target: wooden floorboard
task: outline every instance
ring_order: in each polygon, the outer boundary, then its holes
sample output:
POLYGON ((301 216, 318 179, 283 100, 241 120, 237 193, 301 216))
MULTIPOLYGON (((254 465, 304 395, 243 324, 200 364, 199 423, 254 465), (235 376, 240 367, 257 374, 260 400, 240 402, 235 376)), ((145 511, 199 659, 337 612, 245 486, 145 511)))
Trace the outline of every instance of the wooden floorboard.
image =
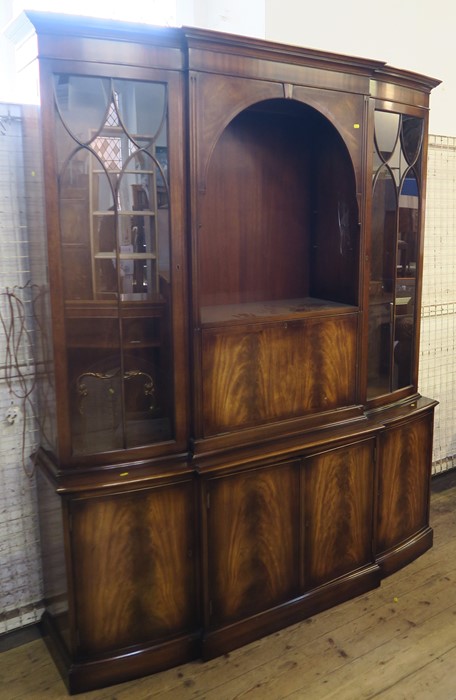
MULTIPOLYGON (((378 589, 210 662, 195 662, 136 681, 76 696, 81 700, 282 700, 361 700, 373 698, 380 700, 456 700, 456 474, 446 480, 438 479, 433 484, 431 523, 434 529, 434 548, 403 570, 387 578, 378 589)), ((62 700, 68 697, 63 683, 40 638, 0 653, 0 700, 62 700)))

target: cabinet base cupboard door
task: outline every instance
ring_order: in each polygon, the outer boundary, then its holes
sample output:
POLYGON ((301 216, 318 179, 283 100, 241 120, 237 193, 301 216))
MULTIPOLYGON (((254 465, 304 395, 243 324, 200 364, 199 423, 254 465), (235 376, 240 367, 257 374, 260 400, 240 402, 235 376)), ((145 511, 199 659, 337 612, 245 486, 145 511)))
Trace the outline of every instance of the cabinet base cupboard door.
POLYGON ((44 628, 52 639, 51 646, 64 670, 64 676, 70 690, 76 692, 110 682, 119 682, 138 674, 161 670, 189 660, 198 655, 196 566, 195 507, 195 482, 191 479, 182 482, 119 492, 82 494, 67 496, 61 505, 67 528, 70 586, 69 608, 63 617, 76 616, 76 634, 63 636, 59 633, 65 628, 56 609, 49 608, 44 620, 44 628))
POLYGON ((380 438, 378 505, 377 558, 384 574, 388 574, 402 567, 432 545, 432 531, 429 525, 430 472, 432 449, 433 415, 432 411, 388 426, 380 438))
POLYGON ((36 225, 35 188, 28 198, 33 286, 41 303, 32 305, 40 373, 36 389, 42 440, 36 456, 45 601, 43 627, 49 646, 71 692, 90 690, 231 650, 374 588, 383 577, 424 553, 433 544, 428 512, 434 402, 417 393, 429 95, 438 80, 369 60, 192 28, 169 28, 26 11, 9 31, 28 67, 36 55, 40 84, 40 128, 24 119, 24 134, 40 133, 46 227, 36 225))
POLYGON ((323 451, 295 461, 248 469, 237 473, 209 478, 204 482, 202 500, 204 508, 203 535, 207 588, 205 594, 205 633, 203 643, 203 658, 210 658, 282 627, 379 585, 381 572, 373 556, 373 503, 375 468, 374 462, 375 436, 355 443, 323 451))
POLYGON ((313 588, 370 564, 374 562, 372 546, 373 536, 373 489, 375 473, 374 460, 375 439, 370 439, 360 443, 325 451, 310 457, 304 461, 304 488, 305 556, 304 574, 307 588, 313 588))

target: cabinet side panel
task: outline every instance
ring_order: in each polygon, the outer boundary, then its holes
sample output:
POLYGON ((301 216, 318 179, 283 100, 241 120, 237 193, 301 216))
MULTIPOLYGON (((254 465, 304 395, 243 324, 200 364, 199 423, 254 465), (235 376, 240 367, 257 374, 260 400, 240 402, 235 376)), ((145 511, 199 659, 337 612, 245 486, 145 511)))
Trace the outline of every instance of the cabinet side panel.
POLYGON ((51 310, 48 272, 49 268, 46 229, 46 211, 44 191, 43 157, 41 131, 41 110, 33 106, 22 106, 23 123, 24 169, 33 176, 27 180, 27 200, 26 215, 29 238, 28 242, 31 274, 33 284, 30 288, 32 296, 31 305, 34 318, 34 344, 33 351, 37 374, 36 378, 37 398, 39 413, 38 421, 40 430, 40 440, 43 447, 58 452, 57 445, 56 407, 55 388, 53 380, 54 363, 52 345, 51 310))
POLYGON ((432 415, 426 415, 395 427, 388 428, 381 438, 379 481, 377 552, 383 552, 401 543, 418 532, 428 524, 429 512, 429 495, 432 449, 432 415))
POLYGON ((37 473, 37 487, 39 506, 39 515, 45 610, 51 616, 55 628, 69 651, 71 647, 68 592, 68 585, 66 567, 64 533, 65 521, 62 511, 62 498, 38 468, 37 473))
POLYGON ((356 394, 356 341, 357 315, 348 315, 307 322, 276 323, 276 325, 203 332, 203 395, 205 435, 301 416, 354 404, 356 394))
POLYGON ((193 568, 194 538, 194 495, 192 482, 167 487, 102 497, 77 499, 72 503, 74 566, 77 581, 76 598, 81 654, 101 652, 184 633, 190 630, 195 618, 195 580, 193 568))

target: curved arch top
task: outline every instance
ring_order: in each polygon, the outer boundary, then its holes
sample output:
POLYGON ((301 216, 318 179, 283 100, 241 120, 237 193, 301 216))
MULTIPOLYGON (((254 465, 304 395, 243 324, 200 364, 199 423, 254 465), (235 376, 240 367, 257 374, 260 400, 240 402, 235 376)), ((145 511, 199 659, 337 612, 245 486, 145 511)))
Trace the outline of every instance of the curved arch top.
POLYGON ((245 110, 268 100, 285 100, 310 107, 327 119, 338 132, 346 146, 351 158, 357 185, 357 191, 361 191, 364 99, 362 95, 357 96, 274 82, 258 81, 211 74, 192 74, 190 100, 193 106, 190 113, 191 129, 195 135, 193 140, 195 174, 199 192, 205 191, 206 185, 207 171, 213 150, 224 130, 234 118, 245 110))

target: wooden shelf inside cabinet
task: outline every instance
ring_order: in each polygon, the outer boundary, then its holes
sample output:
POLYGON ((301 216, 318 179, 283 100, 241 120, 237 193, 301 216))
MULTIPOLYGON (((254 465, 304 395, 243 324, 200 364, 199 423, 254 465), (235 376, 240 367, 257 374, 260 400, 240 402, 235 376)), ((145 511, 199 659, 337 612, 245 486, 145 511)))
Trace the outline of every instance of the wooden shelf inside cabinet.
POLYGON ((356 311, 357 307, 341 303, 310 297, 305 298, 252 302, 233 304, 205 306, 201 308, 201 322, 204 327, 216 327, 220 325, 233 325, 245 322, 298 320, 302 318, 309 317, 349 313, 356 311))
POLYGON ((158 295, 154 300, 128 300, 118 303, 114 301, 77 303, 67 302, 66 307, 66 315, 68 326, 68 347, 72 349, 107 349, 112 348, 113 338, 118 335, 122 326, 122 340, 124 349, 132 350, 149 349, 161 347, 163 330, 161 326, 164 319, 166 303, 163 297, 158 295))
MULTIPOLYGON (((109 340, 105 340, 102 338, 98 338, 94 339, 69 339, 68 348, 73 349, 112 349, 112 342, 109 340)), ((143 349, 161 347, 161 341, 150 341, 132 340, 125 344, 127 349, 143 349)))
POLYGON ((70 301, 65 303, 65 313, 67 318, 87 318, 118 317, 119 315, 124 318, 140 316, 161 315, 166 301, 161 295, 156 295, 146 300, 140 300, 130 299, 119 304, 116 300, 80 301, 70 301))

